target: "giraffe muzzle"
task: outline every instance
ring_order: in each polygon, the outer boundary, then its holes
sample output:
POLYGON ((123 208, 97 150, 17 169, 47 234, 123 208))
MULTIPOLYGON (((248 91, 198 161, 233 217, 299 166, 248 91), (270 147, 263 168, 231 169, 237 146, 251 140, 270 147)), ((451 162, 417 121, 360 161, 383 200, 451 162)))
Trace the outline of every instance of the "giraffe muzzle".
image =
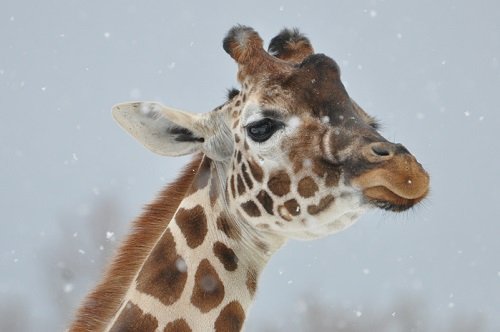
POLYGON ((425 198, 429 191, 429 185, 430 179, 428 174, 412 155, 402 145, 385 142, 369 144, 362 149, 362 154, 367 162, 378 164, 377 167, 371 169, 353 179, 352 183, 356 186, 361 189, 366 199, 375 205, 381 208, 394 211, 403 211, 413 206, 425 198))

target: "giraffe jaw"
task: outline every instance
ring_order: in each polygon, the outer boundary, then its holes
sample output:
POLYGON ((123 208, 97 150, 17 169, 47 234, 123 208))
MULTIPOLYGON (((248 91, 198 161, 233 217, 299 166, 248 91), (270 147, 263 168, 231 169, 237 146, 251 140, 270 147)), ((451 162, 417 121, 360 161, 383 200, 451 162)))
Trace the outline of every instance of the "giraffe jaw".
POLYGON ((337 233, 347 229, 355 223, 366 211, 370 209, 371 205, 366 203, 363 195, 359 190, 345 185, 344 179, 339 180, 339 187, 332 192, 334 199, 332 204, 327 208, 317 214, 313 215, 307 213, 288 223, 284 224, 284 227, 272 227, 272 232, 276 233, 282 236, 299 240, 313 240, 337 233))

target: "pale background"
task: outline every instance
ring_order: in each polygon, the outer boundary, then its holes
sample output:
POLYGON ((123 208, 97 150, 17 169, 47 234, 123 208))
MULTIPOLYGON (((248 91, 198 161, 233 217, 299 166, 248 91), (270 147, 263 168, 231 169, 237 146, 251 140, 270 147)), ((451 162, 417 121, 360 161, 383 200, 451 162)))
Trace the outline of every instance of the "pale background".
POLYGON ((128 137, 111 119, 110 108, 115 103, 133 99, 155 100, 194 112, 207 112, 224 101, 226 89, 236 85, 236 66, 220 45, 227 30, 236 23, 253 26, 267 42, 285 26, 299 28, 310 37, 316 50, 337 59, 349 94, 371 114, 382 120, 385 137, 405 144, 419 159, 431 174, 432 192, 426 203, 401 215, 377 212, 368 214, 348 231, 314 242, 291 242, 273 258, 261 279, 258 295, 248 319, 247 331, 500 331, 500 160, 498 143, 500 123, 500 2, 496 1, 310 1, 114 1, 68 0, 26 1, 2 0, 0 8, 0 331, 52 331, 63 330, 81 298, 97 280, 103 262, 125 233, 130 222, 164 185, 173 179, 187 159, 163 158, 152 154, 128 137))

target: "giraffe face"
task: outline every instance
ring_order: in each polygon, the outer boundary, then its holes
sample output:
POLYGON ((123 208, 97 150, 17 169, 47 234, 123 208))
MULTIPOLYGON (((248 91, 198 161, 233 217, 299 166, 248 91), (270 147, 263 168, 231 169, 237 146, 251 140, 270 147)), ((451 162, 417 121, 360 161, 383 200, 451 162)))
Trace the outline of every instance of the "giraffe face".
POLYGON ((359 114, 335 110, 314 114, 308 104, 301 101, 295 93, 274 83, 270 83, 259 88, 249 86, 231 101, 229 108, 235 108, 231 127, 234 135, 234 151, 228 178, 229 201, 231 209, 235 209, 258 229, 279 234, 283 236, 304 239, 312 239, 340 231, 349 226, 370 206, 359 189, 352 186, 349 171, 356 167, 362 167, 361 158, 352 156, 364 139, 352 132, 353 127, 344 122, 356 122, 368 135, 374 132, 372 119, 358 109, 359 114), (238 103, 242 106, 239 110, 235 107, 238 103))
MULTIPOLYGON (((285 31, 271 42, 270 49, 275 51, 274 57, 263 54, 261 62, 257 64, 238 61, 238 55, 230 53, 240 65, 239 78, 242 83, 242 91, 231 99, 227 105, 234 141, 234 149, 227 184, 231 209, 235 209, 258 229, 279 234, 283 236, 304 239, 312 239, 340 231, 351 225, 363 212, 372 207, 395 211, 406 210, 424 198, 428 190, 428 175, 403 145, 390 143, 378 133, 376 121, 359 107, 348 95, 340 79, 340 67, 331 59, 321 54, 313 54, 309 44, 296 47, 304 38, 295 32, 285 31), (289 50, 295 47, 295 53, 289 50)), ((252 32, 247 32, 245 37, 237 36, 236 40, 253 39, 252 32)), ((256 41, 246 41, 250 45, 256 45, 256 41)), ((237 50, 243 53, 239 44, 237 50)))
POLYGON ((212 112, 194 115, 153 103, 130 103, 114 106, 113 115, 120 125, 152 151, 165 155, 182 155, 200 151, 218 163, 217 173, 225 185, 219 196, 236 218, 245 220, 256 229, 286 237, 306 239, 321 237, 344 229, 353 223, 367 209, 375 207, 393 211, 403 211, 418 203, 427 195, 430 177, 403 145, 389 142, 378 133, 375 121, 350 98, 341 81, 339 66, 330 58, 321 54, 315 54, 308 40, 296 31, 285 30, 271 41, 268 54, 262 47, 262 39, 250 28, 239 26, 232 29, 223 42, 224 49, 239 63, 238 78, 242 86, 241 91, 232 93, 230 100, 212 112))

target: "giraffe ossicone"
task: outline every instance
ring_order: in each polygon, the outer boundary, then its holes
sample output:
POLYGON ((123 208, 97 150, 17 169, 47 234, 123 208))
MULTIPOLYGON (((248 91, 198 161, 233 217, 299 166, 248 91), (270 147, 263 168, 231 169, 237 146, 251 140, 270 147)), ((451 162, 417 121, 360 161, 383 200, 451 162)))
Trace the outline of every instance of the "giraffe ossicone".
POLYGON ((135 223, 132 232, 122 245, 100 284, 88 295, 69 330, 78 331, 240 331, 256 292, 258 276, 271 256, 289 239, 314 239, 338 232, 350 226, 369 208, 379 208, 392 211, 405 211, 425 198, 429 189, 429 175, 403 145, 389 142, 378 132, 376 121, 351 99, 340 80, 340 69, 334 60, 322 54, 316 54, 309 40, 297 30, 284 30, 271 40, 268 51, 264 50, 262 38, 252 29, 244 26, 234 26, 223 41, 223 48, 237 63, 241 90, 232 90, 224 104, 205 114, 193 114, 152 102, 131 102, 113 106, 113 116, 120 126, 151 151, 165 156, 196 155, 177 180, 164 190, 135 223))

